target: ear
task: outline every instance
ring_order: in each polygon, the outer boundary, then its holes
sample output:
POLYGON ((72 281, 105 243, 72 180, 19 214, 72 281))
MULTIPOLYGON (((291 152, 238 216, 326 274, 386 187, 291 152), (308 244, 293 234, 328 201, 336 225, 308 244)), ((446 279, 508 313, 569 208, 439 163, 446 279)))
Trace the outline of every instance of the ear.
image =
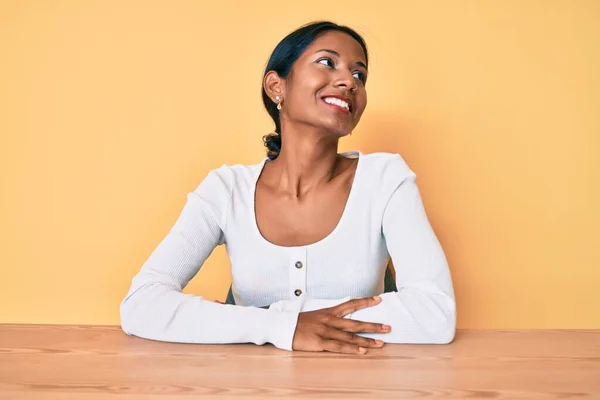
POLYGON ((265 76, 263 83, 263 87, 265 91, 274 103, 277 103, 276 96, 278 96, 283 99, 285 94, 285 80, 279 77, 279 76, 276 72, 271 70, 265 76))

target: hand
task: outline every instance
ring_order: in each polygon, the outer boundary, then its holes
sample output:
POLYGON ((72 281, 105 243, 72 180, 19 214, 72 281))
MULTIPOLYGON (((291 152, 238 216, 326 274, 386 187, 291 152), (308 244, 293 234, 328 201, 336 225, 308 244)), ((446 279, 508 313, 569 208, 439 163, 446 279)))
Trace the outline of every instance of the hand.
POLYGON ((368 348, 379 348, 383 346, 383 341, 366 338, 357 335, 354 333, 390 333, 391 327, 385 325, 345 319, 343 317, 355 311, 376 305, 381 302, 381 297, 360 298, 348 301, 334 307, 307 312, 300 312, 293 340, 292 349, 306 351, 326 351, 351 354, 365 354, 368 348))

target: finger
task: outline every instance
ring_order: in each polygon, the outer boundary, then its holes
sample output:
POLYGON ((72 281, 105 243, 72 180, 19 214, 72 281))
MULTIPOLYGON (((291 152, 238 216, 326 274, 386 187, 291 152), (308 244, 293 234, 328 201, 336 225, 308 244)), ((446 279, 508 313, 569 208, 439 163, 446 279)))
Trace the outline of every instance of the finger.
POLYGON ((350 354, 364 354, 368 351, 366 348, 351 344, 342 342, 335 340, 325 339, 322 343, 322 349, 326 351, 337 353, 350 354))
POLYGON ((374 297, 360 298, 347 301, 333 308, 335 315, 342 317, 358 310, 374 306, 381 302, 381 297, 377 296, 374 297))
POLYGON ((331 328, 326 331, 322 336, 322 337, 339 341, 359 346, 361 347, 378 348, 383 347, 384 341, 358 336, 353 333, 331 328))
POLYGON ((374 323, 359 321, 350 319, 340 318, 332 318, 326 323, 330 326, 342 330, 349 332, 356 333, 388 333, 391 331, 391 327, 389 325, 374 323))

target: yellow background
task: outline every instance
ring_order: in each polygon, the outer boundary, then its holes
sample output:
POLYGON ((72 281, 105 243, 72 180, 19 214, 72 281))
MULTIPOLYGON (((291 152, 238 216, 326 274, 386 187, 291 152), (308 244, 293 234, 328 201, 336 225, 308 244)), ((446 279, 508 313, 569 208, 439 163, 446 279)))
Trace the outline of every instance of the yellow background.
MULTIPOLYGON (((265 156, 261 137, 273 128, 260 102, 261 73, 273 47, 290 31, 311 20, 330 19, 353 27, 363 34, 371 50, 369 105, 354 135, 341 141, 340 150, 400 152, 417 173, 426 208, 449 259, 457 296, 459 328, 600 328, 600 189, 600 1, 310 1, 69 1, 59 1, 1 1, 0 6, 0 184, 0 323, 33 323, 119 324, 118 307, 132 278, 175 221, 187 197, 210 170, 226 163, 257 163, 265 156)), ((230 279, 227 253, 220 246, 185 291, 214 299, 225 298, 230 279)))

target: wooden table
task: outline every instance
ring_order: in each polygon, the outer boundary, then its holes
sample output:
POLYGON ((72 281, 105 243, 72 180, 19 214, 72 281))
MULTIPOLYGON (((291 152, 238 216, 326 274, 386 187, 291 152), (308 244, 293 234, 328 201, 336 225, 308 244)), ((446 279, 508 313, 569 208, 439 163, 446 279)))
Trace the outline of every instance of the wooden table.
POLYGON ((187 399, 218 397, 225 399, 311 399, 500 398, 505 399, 600 398, 600 331, 547 330, 543 331, 460 331, 451 345, 388 345, 362 356, 349 356, 324 353, 286 352, 269 345, 188 345, 157 342, 127 336, 117 327, 96 326, 0 325, 0 399, 75 399, 79 400, 114 399, 140 399, 144 400, 187 399))

